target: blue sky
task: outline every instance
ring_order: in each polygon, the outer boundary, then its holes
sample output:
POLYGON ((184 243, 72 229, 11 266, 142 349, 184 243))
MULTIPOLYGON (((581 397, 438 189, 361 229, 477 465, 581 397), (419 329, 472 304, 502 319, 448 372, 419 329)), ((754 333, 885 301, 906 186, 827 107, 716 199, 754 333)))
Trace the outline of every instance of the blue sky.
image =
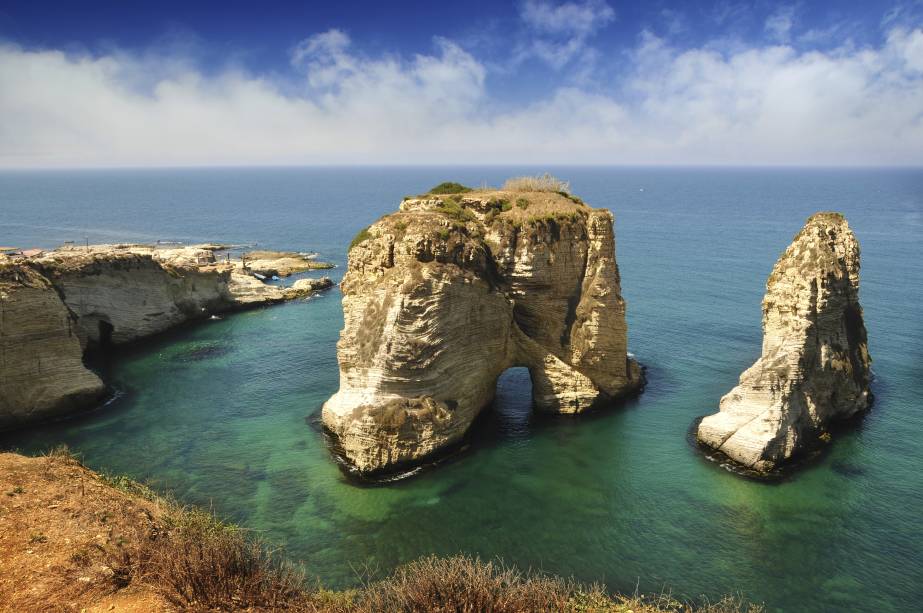
POLYGON ((0 115, 17 119, 0 123, 0 167, 254 164, 503 163, 878 165, 922 163, 923 147, 923 1, 881 2, 618 2, 614 0, 478 2, 59 2, 6 0, 0 7, 0 115))

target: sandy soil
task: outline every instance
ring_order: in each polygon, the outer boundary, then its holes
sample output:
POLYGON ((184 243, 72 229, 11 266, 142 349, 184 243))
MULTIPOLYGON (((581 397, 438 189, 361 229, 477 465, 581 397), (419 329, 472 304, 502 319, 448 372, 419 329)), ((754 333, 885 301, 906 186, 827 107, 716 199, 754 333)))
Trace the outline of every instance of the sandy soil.
POLYGON ((129 575, 127 559, 134 539, 156 538, 161 511, 157 504, 124 494, 66 456, 30 458, 3 452, 0 456, 0 611, 18 612, 35 611, 110 611, 141 612, 174 611, 157 594, 129 575))

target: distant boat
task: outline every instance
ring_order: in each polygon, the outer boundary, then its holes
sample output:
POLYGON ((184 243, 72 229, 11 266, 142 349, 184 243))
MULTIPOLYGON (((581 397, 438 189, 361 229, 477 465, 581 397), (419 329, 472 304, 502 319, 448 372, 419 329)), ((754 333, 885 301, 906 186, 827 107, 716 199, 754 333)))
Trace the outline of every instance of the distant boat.
POLYGON ((253 275, 256 278, 262 281, 263 280, 267 279, 266 278, 264 275, 257 273, 254 272, 253 275))

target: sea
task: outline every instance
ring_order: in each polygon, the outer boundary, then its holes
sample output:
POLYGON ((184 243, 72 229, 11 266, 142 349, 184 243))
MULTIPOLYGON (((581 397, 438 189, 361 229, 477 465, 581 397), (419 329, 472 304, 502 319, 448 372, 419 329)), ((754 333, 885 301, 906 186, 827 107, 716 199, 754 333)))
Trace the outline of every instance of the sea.
POLYGON ((34 454, 65 443, 95 470, 129 476, 257 532, 330 587, 349 588, 423 555, 465 553, 527 569, 605 583, 612 591, 659 594, 705 603, 730 593, 766 606, 767 611, 918 611, 923 598, 923 169, 520 167, 453 167, 238 168, 0 171, 0 244, 27 248, 89 242, 215 242, 318 253, 337 281, 345 271, 347 246, 357 232, 397 207, 403 196, 423 192, 443 181, 497 186, 510 176, 550 172, 570 182, 572 193, 614 213, 617 256, 627 308, 630 350, 647 369, 648 386, 637 399, 578 417, 540 417, 532 412, 528 371, 512 368, 500 378, 495 402, 462 454, 405 479, 371 485, 350 480, 333 461, 318 421, 321 404, 339 387, 335 345, 343 322, 340 291, 186 327, 123 350, 98 365, 116 393, 109 403, 76 418, 0 435, 0 448, 34 454), (829 209, 845 214, 862 247, 861 296, 873 365, 874 405, 865 417, 839 430, 822 452, 774 481, 757 481, 733 473, 703 455, 691 439, 694 420, 717 410, 718 402, 761 352, 761 298, 770 269, 810 214, 829 209))

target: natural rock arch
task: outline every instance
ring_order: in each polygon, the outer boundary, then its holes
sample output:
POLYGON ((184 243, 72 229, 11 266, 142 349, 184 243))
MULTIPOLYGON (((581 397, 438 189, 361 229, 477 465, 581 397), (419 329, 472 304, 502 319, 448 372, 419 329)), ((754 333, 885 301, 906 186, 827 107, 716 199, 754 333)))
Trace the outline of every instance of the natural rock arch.
POLYGON ((492 402, 499 376, 509 367, 524 366, 531 369, 536 410, 559 413, 578 413, 598 402, 639 389, 643 382, 638 365, 627 357, 627 335, 610 211, 589 208, 577 199, 556 193, 479 192, 462 196, 430 196, 404 200, 399 212, 384 217, 359 235, 349 254, 349 267, 343 281, 344 328, 339 343, 340 389, 324 406, 323 419, 343 457, 360 473, 375 473, 418 461, 460 440, 480 411, 492 402))

